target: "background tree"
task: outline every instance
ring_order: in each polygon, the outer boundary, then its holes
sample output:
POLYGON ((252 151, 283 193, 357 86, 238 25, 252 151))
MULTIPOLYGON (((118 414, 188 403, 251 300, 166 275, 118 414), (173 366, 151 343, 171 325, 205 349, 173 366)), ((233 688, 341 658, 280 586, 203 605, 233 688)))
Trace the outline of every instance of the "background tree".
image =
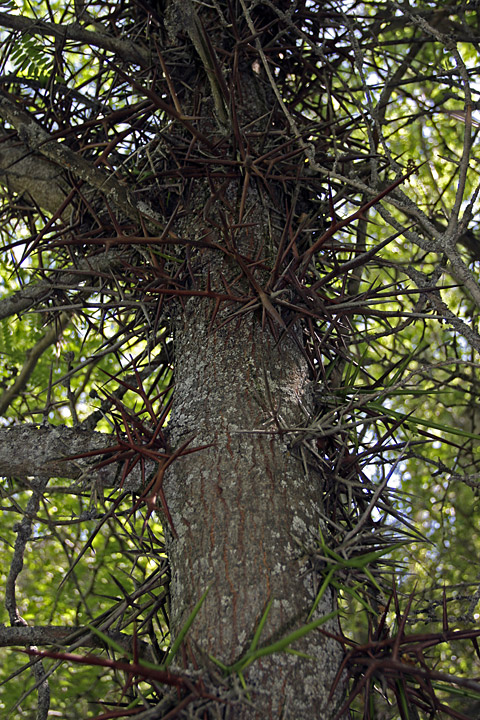
POLYGON ((357 712, 368 718, 471 717, 478 697, 478 541, 476 536, 478 312, 476 109, 479 19, 474 5, 265 2, 128 1, 1 3, 2 50, 0 176, 3 185, 1 329, 2 377, 0 452, 5 618, 0 644, 29 647, 30 660, 13 650, 5 657, 3 706, 15 716, 108 717, 345 718, 357 712), (18 680, 19 667, 34 671, 30 686, 18 680))

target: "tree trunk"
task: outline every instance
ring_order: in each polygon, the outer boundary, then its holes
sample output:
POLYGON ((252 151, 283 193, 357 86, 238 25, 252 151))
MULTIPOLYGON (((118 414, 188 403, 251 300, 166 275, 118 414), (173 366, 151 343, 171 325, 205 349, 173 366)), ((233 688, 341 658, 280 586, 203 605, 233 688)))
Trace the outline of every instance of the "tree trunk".
MULTIPOLYGON (((175 354, 175 394, 170 427, 172 448, 177 448, 193 436, 191 446, 211 446, 175 460, 165 480, 165 496, 174 526, 169 550, 172 570, 171 605, 173 635, 178 634, 203 592, 209 591, 184 644, 189 662, 195 667, 205 666, 208 654, 230 666, 247 651, 269 601, 272 605, 258 646, 270 645, 306 623, 315 598, 314 581, 309 562, 309 549, 315 544, 321 517, 321 488, 318 476, 307 473, 297 449, 292 448, 294 433, 281 431, 304 424, 310 403, 307 365, 295 336, 277 327, 281 339, 276 341, 267 323, 262 327, 261 315, 249 311, 227 322, 225 317, 239 309, 237 305, 221 311, 212 323, 215 304, 212 300, 193 298, 186 302, 176 321, 175 354)), ((309 655, 310 659, 283 652, 265 656, 251 664, 244 675, 252 705, 229 705, 232 718, 264 718, 329 719, 338 711, 342 683, 332 699, 328 696, 342 658, 341 645, 316 629, 292 647, 309 655)), ((244 247, 258 244, 267 231, 259 198, 251 198, 249 222, 254 228, 251 239, 244 232, 237 242, 244 247)), ((227 262, 209 257, 199 261, 197 269, 208 266, 210 287, 214 288, 228 272, 227 262)), ((331 613, 335 602, 328 589, 314 617, 331 613)), ((339 626, 332 620, 322 627, 335 633, 339 626)))

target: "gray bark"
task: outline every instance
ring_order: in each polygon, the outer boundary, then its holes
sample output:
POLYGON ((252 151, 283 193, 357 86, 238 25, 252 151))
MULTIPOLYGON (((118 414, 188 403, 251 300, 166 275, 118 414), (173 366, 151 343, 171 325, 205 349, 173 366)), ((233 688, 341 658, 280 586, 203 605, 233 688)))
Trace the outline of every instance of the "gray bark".
MULTIPOLYGON (((309 564, 309 550, 314 547, 321 519, 322 486, 319 477, 307 471, 292 446, 294 434, 287 430, 305 423, 310 403, 307 366, 294 335, 283 333, 278 343, 259 315, 249 312, 226 323, 227 316, 239 308, 225 309, 212 327, 213 301, 190 299, 177 319, 175 343, 175 393, 170 428, 172 446, 177 448, 193 436, 193 446, 211 446, 175 460, 166 476, 164 490, 173 525, 168 551, 172 569, 171 603, 173 632, 177 634, 205 590, 210 590, 188 634, 185 649, 192 666, 211 665, 209 654, 229 666, 247 651, 269 600, 272 604, 259 646, 270 645, 306 623, 315 598, 315 581, 309 564)), ((342 659, 341 645, 316 629, 292 647, 309 655, 310 659, 284 653, 265 656, 250 666, 245 675, 251 703, 234 705, 230 716, 236 720, 268 718, 330 719, 339 711, 343 688, 341 682, 332 700, 328 697, 342 659)), ((220 277, 228 278, 233 269, 214 256, 197 260, 199 283, 208 271, 210 286, 220 288, 220 277)), ((252 197, 248 220, 254 227, 252 245, 257 246, 269 236, 260 201, 252 197)), ((335 610, 334 598, 328 589, 314 617, 321 617, 335 610)), ((332 632, 339 631, 334 619, 322 626, 332 632)), ((247 255, 248 238, 236 238, 247 255)))
MULTIPOLYGON (((217 669, 210 656, 229 666, 247 652, 269 601, 272 605, 258 645, 267 647, 306 623, 315 598, 316 579, 311 572, 309 557, 321 520, 322 485, 316 475, 307 472, 292 446, 293 434, 282 431, 305 423, 310 404, 308 370, 300 348, 300 327, 288 332, 267 298, 259 298, 269 274, 250 264, 250 280, 246 279, 247 258, 261 258, 267 267, 274 261, 280 239, 274 228, 280 226, 282 201, 275 208, 254 182, 238 178, 212 206, 211 188, 198 178, 190 198, 190 216, 174 230, 179 236, 210 241, 229 248, 226 255, 207 249, 191 255, 192 282, 199 288, 257 297, 259 309, 264 306, 268 321, 263 324, 261 311, 249 309, 232 320, 228 316, 243 307, 222 305, 214 319, 215 300, 192 298, 177 312, 175 342, 175 393, 170 425, 171 447, 178 448, 193 436, 192 445, 210 447, 175 459, 165 476, 164 492, 172 523, 169 551, 172 572, 171 595, 171 622, 173 635, 178 634, 205 590, 209 592, 185 639, 184 653, 191 666, 217 669), (217 229, 231 223, 228 239, 217 229), (275 339, 269 325, 274 324, 281 340, 275 339)), ((341 645, 316 629, 292 647, 309 657, 280 652, 262 657, 249 666, 244 675, 248 694, 229 693, 224 717, 239 720, 293 719, 298 720, 332 720, 341 706, 344 688, 340 682, 332 699, 329 695, 343 656, 341 645)), ((205 71, 203 117, 197 125, 205 137, 222 129, 221 87, 215 95, 212 63, 203 56, 202 25, 195 16, 201 6, 179 0, 171 4, 171 35, 175 35, 177 23, 187 31, 205 71)), ((254 73, 242 75, 244 97, 235 107, 239 125, 251 128, 271 108, 271 92, 260 92, 254 73)), ((326 616, 335 609, 335 600, 328 588, 314 617, 326 616)), ((334 619, 323 626, 331 632, 339 631, 334 619)), ((216 692, 222 694, 217 682, 211 680, 216 692)), ((222 47, 220 36, 214 46, 222 47)))
MULTIPOLYGON (((31 151, 22 143, 12 137, 3 136, 0 140, 0 183, 9 190, 34 201, 37 206, 54 214, 64 201, 70 190, 63 171, 54 163, 31 151)), ((72 210, 68 209, 65 214, 69 216, 72 210)))
MULTIPOLYGON (((98 470, 93 467, 103 458, 100 454, 92 458, 72 459, 73 456, 94 450, 105 449, 106 453, 109 447, 116 444, 115 436, 62 426, 38 426, 25 424, 6 428, 0 428, 0 476, 26 478, 38 475, 71 479, 78 482, 83 480, 89 487, 93 481, 105 487, 114 487, 119 484, 121 469, 118 463, 112 463, 98 470)), ((143 485, 140 470, 137 466, 124 483, 124 489, 139 491, 143 485)), ((146 474, 151 474, 155 468, 155 463, 146 463, 146 474)))
MULTIPOLYGON (((3 162, 0 157, 0 168, 5 169, 3 181, 0 174, 0 181, 5 185, 14 181, 11 168, 16 166, 19 173, 18 163, 26 161, 27 155, 25 151, 33 153, 33 158, 43 156, 38 170, 40 183, 37 202, 34 183, 17 178, 15 181, 22 191, 27 190, 39 205, 49 209, 53 204, 53 199, 46 198, 47 190, 45 183, 51 180, 55 200, 62 195, 65 187, 61 175, 57 176, 54 169, 56 165, 63 170, 71 172, 75 177, 84 181, 90 189, 101 193, 116 209, 137 222, 143 217, 153 221, 155 230, 159 231, 162 219, 148 203, 137 199, 113 176, 102 171, 80 154, 73 151, 64 143, 55 141, 32 116, 6 96, 0 98, 0 117, 15 128, 21 142, 20 155, 16 157, 14 147, 8 139, 3 162)), ((24 165, 22 172, 28 174, 28 167, 24 165)))
MULTIPOLYGON (((0 623, 0 647, 27 646, 39 645, 44 646, 52 645, 94 648, 104 647, 104 643, 87 628, 77 628, 70 626, 36 626, 16 625, 9 628, 0 623)), ((140 655, 151 662, 156 661, 151 648, 148 644, 119 631, 105 629, 101 631, 115 642, 123 647, 127 653, 133 653, 136 648, 140 655)))
MULTIPOLYGON (((320 522, 321 490, 314 478, 307 476, 300 460, 291 453, 287 435, 250 433, 262 429, 270 413, 262 371, 265 365, 272 397, 287 424, 299 419, 301 404, 306 402, 307 375, 296 347, 287 338, 278 347, 254 318, 209 333, 209 310, 205 303, 190 305, 177 334, 178 363, 175 410, 172 417, 173 436, 179 444, 195 431, 195 444, 214 443, 212 447, 174 462, 165 490, 177 537, 171 543, 173 628, 180 629, 203 592, 209 587, 209 594, 189 634, 189 651, 198 659, 208 652, 228 666, 246 652, 268 601, 274 601, 260 644, 270 644, 305 623, 314 600, 313 579, 308 567, 308 552, 320 522)), ((313 661, 283 653, 264 658, 251 667, 246 678, 255 706, 234 714, 234 718, 331 718, 337 702, 328 703, 328 695, 341 660, 341 645, 316 631, 294 646, 314 657, 313 661)), ((319 606, 319 613, 328 614, 334 607, 330 592, 319 606)), ((335 632, 334 622, 325 627, 335 632)))

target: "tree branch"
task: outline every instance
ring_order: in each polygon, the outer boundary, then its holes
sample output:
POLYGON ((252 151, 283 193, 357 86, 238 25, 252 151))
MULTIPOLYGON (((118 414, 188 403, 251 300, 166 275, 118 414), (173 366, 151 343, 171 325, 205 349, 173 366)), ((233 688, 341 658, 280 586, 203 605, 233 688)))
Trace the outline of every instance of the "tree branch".
MULTIPOLYGON (((75 646, 93 648, 104 647, 104 643, 87 628, 67 626, 19 626, 7 627, 0 624, 0 647, 25 646, 36 646, 55 645, 64 646, 72 643, 75 639, 75 646)), ((118 631, 103 630, 102 632, 119 645, 128 653, 134 653, 134 639, 130 636, 118 631)), ((147 643, 137 640, 136 647, 142 656, 155 661, 151 648, 147 643)))
POLYGON ((37 206, 51 213, 55 213, 64 201, 70 190, 64 174, 57 164, 51 162, 37 153, 33 153, 22 143, 12 136, 4 136, 0 141, 0 184, 4 185, 10 192, 14 192, 20 195, 28 194, 37 206))
POLYGON ((23 110, 16 104, 6 97, 1 97, 0 102, 0 115, 17 130, 18 136, 26 146, 32 150, 40 152, 45 157, 66 170, 70 171, 93 187, 101 192, 117 207, 121 209, 130 217, 138 220, 138 213, 132 205, 127 190, 112 176, 108 176, 97 168, 89 161, 76 153, 64 144, 52 140, 50 136, 32 116, 23 110))
POLYGON ((33 306, 40 301, 48 298, 59 283, 63 286, 75 286, 81 289, 81 282, 113 269, 117 266, 121 266, 123 254, 117 251, 109 251, 92 258, 86 258, 79 262, 78 268, 70 267, 53 271, 51 280, 45 280, 26 285, 20 290, 0 301, 0 320, 21 312, 33 306))
POLYGON ((126 187, 117 181, 112 175, 108 175, 100 170, 92 163, 73 151, 66 145, 53 140, 50 136, 35 119, 6 97, 1 97, 0 102, 0 116, 15 128, 21 141, 30 149, 38 152, 57 165, 72 173, 103 194, 113 206, 122 211, 128 217, 136 222, 140 222, 140 217, 144 216, 158 223, 162 224, 162 219, 145 201, 138 201, 130 195, 126 187))
MULTIPOLYGON (((68 478, 77 481, 86 477, 91 482, 99 482, 105 487, 115 487, 119 482, 122 467, 121 463, 111 463, 100 469, 93 468, 102 458, 102 454, 89 458, 69 459, 73 456, 87 453, 93 450, 108 449, 116 444, 116 438, 112 435, 61 426, 40 426, 26 424, 7 428, 0 428, 0 475, 6 477, 16 477, 23 478, 40 475, 50 477, 68 478)), ((124 490, 137 491, 142 487, 142 478, 140 469, 137 465, 131 472, 123 485, 124 490)), ((145 475, 151 475, 156 463, 148 461, 145 465, 145 475)))
POLYGON ((103 33, 88 30, 76 23, 61 25, 11 14, 0 12, 0 26, 32 35, 48 36, 64 40, 71 40, 79 42, 91 47, 101 48, 113 53, 124 60, 130 62, 144 66, 151 63, 151 54, 137 44, 128 40, 115 38, 103 33))

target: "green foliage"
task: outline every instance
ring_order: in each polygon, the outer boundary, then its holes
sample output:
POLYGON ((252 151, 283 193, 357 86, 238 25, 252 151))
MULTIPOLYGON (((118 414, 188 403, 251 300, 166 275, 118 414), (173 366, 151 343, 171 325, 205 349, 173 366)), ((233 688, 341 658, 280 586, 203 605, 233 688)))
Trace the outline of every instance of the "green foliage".
POLYGON ((40 42, 36 36, 31 36, 26 34, 18 37, 10 54, 9 59, 13 66, 15 72, 20 77, 37 80, 42 84, 46 84, 52 73, 54 67, 53 58, 48 51, 46 45, 40 42))

